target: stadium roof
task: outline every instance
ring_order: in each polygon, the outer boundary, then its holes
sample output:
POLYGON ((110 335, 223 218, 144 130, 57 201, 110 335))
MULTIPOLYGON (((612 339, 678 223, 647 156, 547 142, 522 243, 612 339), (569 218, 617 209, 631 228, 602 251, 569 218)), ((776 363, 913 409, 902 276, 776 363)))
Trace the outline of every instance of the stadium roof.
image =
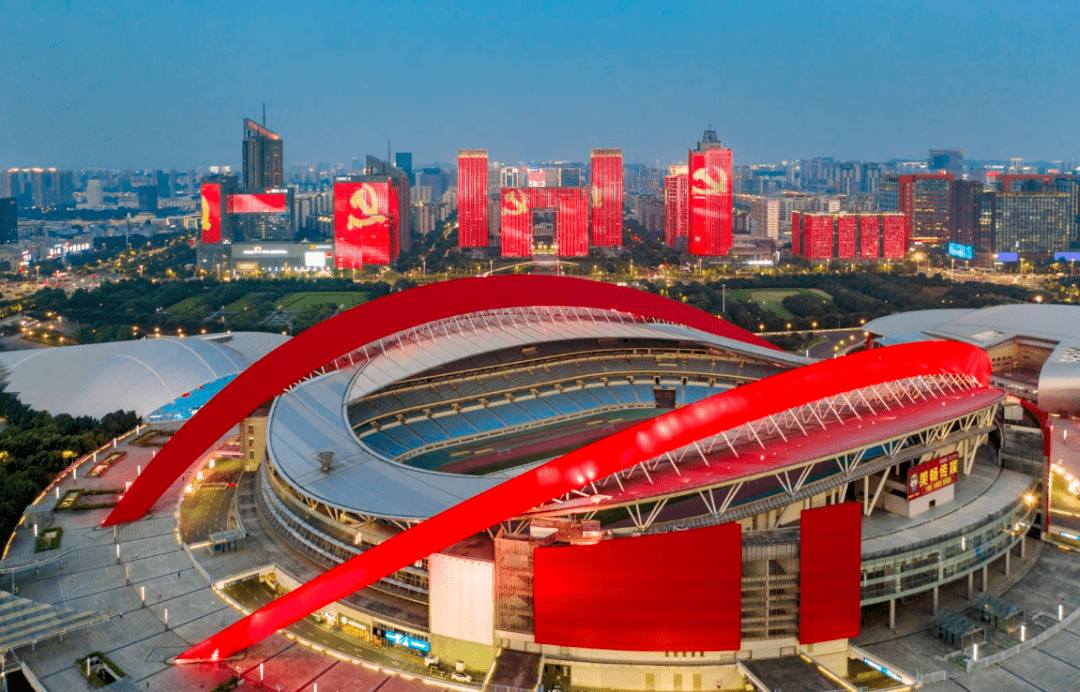
POLYGON ((46 410, 53 414, 87 415, 97 417, 118 410, 133 410, 142 417, 198 387, 223 376, 237 373, 288 339, 280 334, 238 332, 233 334, 178 338, 171 337, 36 349, 0 353, 0 378, 9 392, 17 393, 23 403, 37 410, 46 410))
POLYGON ((405 339, 377 353, 358 371, 354 368, 337 371, 301 385, 276 399, 267 432, 268 451, 278 472, 310 497, 331 506, 367 515, 408 519, 426 519, 539 464, 543 460, 484 476, 461 475, 420 469, 391 461, 356 439, 347 422, 343 406, 382 387, 447 362, 520 344, 583 338, 629 338, 703 342, 729 350, 797 366, 809 362, 803 357, 767 349, 677 325, 614 319, 590 319, 592 313, 582 312, 580 320, 537 319, 534 312, 527 322, 519 313, 513 322, 505 316, 501 329, 497 323, 477 324, 476 331, 463 332, 451 339, 440 329, 419 333, 416 341, 405 339), (331 450, 335 455, 331 472, 323 472, 317 453, 331 450))

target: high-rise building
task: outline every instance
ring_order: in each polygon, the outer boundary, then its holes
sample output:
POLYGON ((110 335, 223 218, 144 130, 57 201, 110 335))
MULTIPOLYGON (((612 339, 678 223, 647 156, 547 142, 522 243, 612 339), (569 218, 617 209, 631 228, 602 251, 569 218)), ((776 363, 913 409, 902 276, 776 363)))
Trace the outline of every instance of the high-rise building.
POLYGON ((678 242, 684 247, 689 233, 689 191, 688 166, 669 166, 669 173, 665 178, 665 244, 675 247, 678 242))
POLYGON ((898 211, 904 214, 907 227, 907 242, 928 245, 943 245, 949 241, 949 218, 951 185, 956 176, 950 173, 934 173, 936 174, 888 175, 881 177, 877 197, 878 211, 898 211))
POLYGON ((412 167, 413 163, 412 152, 397 152, 394 159, 395 167, 404 172, 408 177, 410 181, 410 186, 416 187, 416 182, 412 167))
POLYGON ((135 188, 138 198, 138 208, 140 212, 156 212, 158 208, 158 200, 159 188, 155 185, 146 185, 135 188))
POLYGON ((902 258, 906 252, 903 214, 896 213, 860 214, 803 212, 792 212, 792 250, 794 254, 810 259, 831 259, 850 260, 895 259, 902 258))
POLYGON ((9 244, 18 242, 17 211, 17 203, 15 197, 5 197, 0 199, 0 244, 9 244))
POLYGON ((963 150, 959 149, 930 149, 927 162, 927 169, 932 172, 943 171, 958 177, 963 171, 963 150))
POLYGON ((1074 203, 1069 193, 1063 192, 998 192, 991 195, 992 215, 992 233, 995 252, 1013 252, 1028 256, 1044 256, 1069 249, 1074 237, 1075 222, 1074 203))
POLYGON ((488 243, 488 155, 486 149, 463 149, 458 151, 458 183, 457 187, 458 209, 458 247, 486 247, 488 243))
POLYGON ((732 164, 731 149, 725 149, 711 129, 706 130, 697 150, 688 151, 689 195, 689 212, 690 216, 688 248, 689 254, 703 256, 726 256, 732 244, 732 195, 731 182, 732 164))
POLYGON ((779 239, 781 199, 777 197, 756 196, 750 196, 750 230, 752 234, 766 236, 774 240, 779 239))
POLYGON ((1074 218, 1074 226, 1073 241, 1080 241, 1080 177, 1073 174, 1049 174, 1047 175, 1006 175, 1001 177, 1001 190, 1005 192, 1039 192, 1044 193, 1059 192, 1068 194, 1072 203, 1072 214, 1074 218))
POLYGON ((334 217, 335 267, 339 269, 360 269, 367 265, 385 265, 397 258, 403 249, 402 238, 408 234, 410 227, 411 205, 402 207, 401 201, 409 196, 408 177, 398 169, 388 166, 399 173, 395 175, 386 174, 340 177, 334 181, 334 217))
POLYGON ((591 213, 592 243, 593 247, 622 246, 623 168, 622 150, 613 148, 591 149, 590 185, 592 208, 591 213))
POLYGON ((981 238, 985 247, 979 248, 976 241, 979 231, 984 203, 986 202, 983 183, 973 180, 957 180, 952 183, 952 191, 950 197, 949 230, 949 242, 972 247, 974 253, 991 253, 992 249, 989 243, 989 238, 981 238))
POLYGON ((243 165, 243 187, 249 189, 281 188, 284 184, 283 140, 280 135, 249 119, 243 119, 244 138, 242 147, 243 165))

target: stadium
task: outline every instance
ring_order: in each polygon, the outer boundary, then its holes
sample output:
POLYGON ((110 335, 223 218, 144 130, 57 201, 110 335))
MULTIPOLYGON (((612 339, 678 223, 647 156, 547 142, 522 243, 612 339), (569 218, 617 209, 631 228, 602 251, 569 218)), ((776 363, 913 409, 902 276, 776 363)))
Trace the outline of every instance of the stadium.
POLYGON ((241 531, 214 534, 206 569, 218 597, 255 584, 272 596, 208 637, 196 632, 170 660, 197 666, 229 660, 294 622, 311 619, 340 638, 414 657, 437 679, 469 685, 626 690, 775 689, 799 679, 806 689, 841 689, 871 673, 902 687, 919 683, 915 676, 850 643, 866 622, 889 621, 914 598, 930 598, 935 615, 940 590, 960 584, 986 591, 989 567, 1025 555, 1025 536, 1036 521, 1041 479, 1003 463, 1001 413, 1007 394, 991 384, 991 363, 980 347, 951 341, 901 343, 820 362, 779 351, 759 338, 680 303, 629 288, 558 277, 514 276, 459 280, 411 289, 351 309, 281 344, 221 385, 140 472, 101 524, 125 529, 161 515, 222 446, 234 442, 244 464, 235 495, 252 506, 241 531), (287 553, 289 562, 250 558, 241 571, 220 551, 243 555, 287 553))

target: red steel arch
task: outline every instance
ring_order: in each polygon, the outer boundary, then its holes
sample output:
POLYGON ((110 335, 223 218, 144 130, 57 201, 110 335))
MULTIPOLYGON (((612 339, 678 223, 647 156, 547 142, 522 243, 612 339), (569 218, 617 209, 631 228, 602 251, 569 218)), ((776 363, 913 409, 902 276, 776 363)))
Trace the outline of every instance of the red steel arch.
POLYGON ((504 482, 445 511, 330 570, 184 652, 176 661, 213 660, 231 655, 320 609, 422 558, 561 495, 638 463, 720 432, 813 401, 884 382, 925 375, 949 374, 974 376, 983 387, 989 383, 990 363, 984 350, 958 342, 921 342, 871 350, 808 365, 735 388, 647 421, 587 445, 504 482))
POLYGON ((634 289, 576 278, 543 276, 491 276, 430 284, 394 294, 360 305, 319 324, 270 352, 241 373, 201 408, 167 443, 107 517, 103 527, 140 519, 200 455, 259 405, 280 393, 283 389, 326 364, 360 346, 424 324, 464 314, 489 310, 523 307, 569 307, 616 310, 647 318, 660 319, 761 347, 777 348, 753 334, 688 305, 634 289))

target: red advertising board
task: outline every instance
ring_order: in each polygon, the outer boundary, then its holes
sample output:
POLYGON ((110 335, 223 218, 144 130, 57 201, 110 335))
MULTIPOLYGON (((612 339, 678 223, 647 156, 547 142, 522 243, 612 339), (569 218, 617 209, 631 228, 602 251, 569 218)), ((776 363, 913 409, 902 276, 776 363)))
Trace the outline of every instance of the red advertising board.
POLYGON ((362 263, 360 231, 358 224, 358 219, 360 200, 355 196, 360 194, 363 183, 337 182, 334 186, 334 229, 335 251, 335 267, 339 269, 362 269, 362 263))
POLYGON ((907 242, 907 232, 905 226, 905 215, 899 214, 887 214, 882 216, 882 257, 889 258, 903 258, 906 252, 907 242))
POLYGON ((804 230, 802 239, 804 256, 810 259, 818 259, 831 258, 833 254, 833 216, 812 214, 805 216, 803 222, 804 230))
POLYGON ((958 477, 959 454, 954 452, 919 464, 909 469, 907 481, 907 499, 911 500, 933 492, 956 482, 958 477))
POLYGON ((200 188, 202 212, 201 242, 205 244, 221 243, 221 186, 217 183, 203 183, 200 188))
POLYGON ((371 215, 363 218, 362 224, 359 228, 360 233, 361 265, 378 264, 388 264, 392 258, 391 219, 390 215, 371 215))
POLYGON ((458 159, 458 213, 459 217, 458 240, 459 247, 486 247, 488 243, 488 165, 487 150, 459 150, 458 159))
POLYGON ((527 186, 531 188, 536 187, 545 187, 546 181, 544 173, 542 169, 528 169, 527 176, 527 186))
POLYGON ((800 517, 799 593, 799 643, 804 644, 857 637, 860 631, 860 606, 861 524, 862 512, 860 503, 848 502, 802 511, 800 517))
POLYGON ((837 218, 837 257, 841 259, 853 259, 857 257, 858 245, 858 220, 856 216, 842 215, 837 218))
POLYGON ((860 217, 859 223, 860 237, 860 249, 859 256, 863 258, 877 258, 881 256, 880 220, 878 216, 870 215, 865 215, 860 217))
POLYGON ((741 528, 736 522, 705 528, 629 538, 609 539, 594 545, 537 548, 534 552, 534 631, 536 644, 642 651, 738 651, 741 640, 741 577, 742 561, 741 528))
POLYGON ((529 204, 529 197, 524 189, 504 188, 501 192, 500 221, 501 253, 502 257, 530 257, 532 253, 533 240, 532 235, 532 216, 529 204))
POLYGON ((579 257, 588 255, 587 211, 588 207, 588 194, 586 188, 558 188, 558 203, 556 215, 556 220, 558 255, 562 257, 579 257))
POLYGON ((282 193, 266 193, 264 194, 236 194, 227 196, 227 213, 287 213, 287 195, 282 193))
POLYGON ((593 149, 591 155, 591 202, 592 246, 622 246, 623 173, 622 168, 622 154, 620 149, 593 149))

